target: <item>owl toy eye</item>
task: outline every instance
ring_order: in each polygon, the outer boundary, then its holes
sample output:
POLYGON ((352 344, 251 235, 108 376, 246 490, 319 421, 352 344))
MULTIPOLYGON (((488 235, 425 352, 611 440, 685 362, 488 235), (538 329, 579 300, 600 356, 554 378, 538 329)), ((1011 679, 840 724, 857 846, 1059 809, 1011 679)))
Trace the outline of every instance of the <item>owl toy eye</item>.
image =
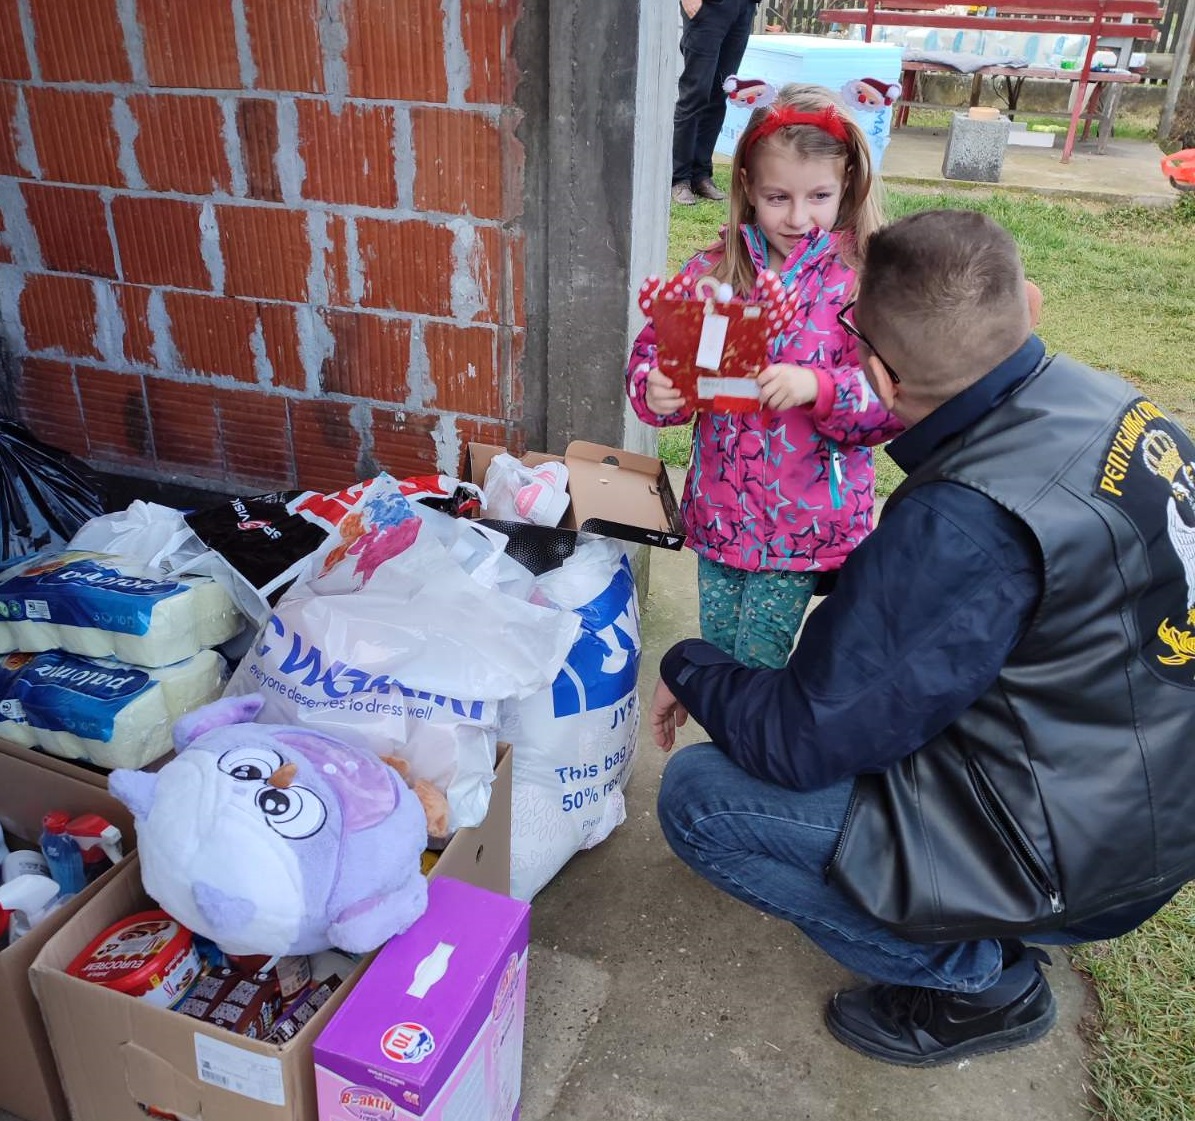
POLYGON ((220 756, 217 765, 222 772, 239 781, 263 781, 276 771, 284 762, 280 755, 270 749, 257 746, 247 746, 228 750, 220 756))
POLYGON ((256 796, 256 803, 270 827, 280 835, 290 840, 297 840, 312 836, 322 827, 326 818, 326 809, 320 797, 309 789, 297 786, 282 788, 266 786, 256 796))

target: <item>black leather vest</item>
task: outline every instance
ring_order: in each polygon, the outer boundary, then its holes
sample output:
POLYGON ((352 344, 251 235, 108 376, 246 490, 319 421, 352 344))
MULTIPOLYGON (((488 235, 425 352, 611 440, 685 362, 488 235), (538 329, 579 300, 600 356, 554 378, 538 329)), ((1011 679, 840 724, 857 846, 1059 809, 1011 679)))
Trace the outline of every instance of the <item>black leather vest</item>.
POLYGON ((1124 382, 1061 356, 1047 362, 980 422, 941 448, 897 489, 888 508, 925 483, 948 479, 984 493, 1023 520, 1041 544, 1044 590, 1038 609, 995 684, 948 729, 882 775, 861 775, 830 874, 863 909, 911 940, 946 941, 1050 930, 1162 895, 1195 877, 1195 445, 1180 427, 1124 382))

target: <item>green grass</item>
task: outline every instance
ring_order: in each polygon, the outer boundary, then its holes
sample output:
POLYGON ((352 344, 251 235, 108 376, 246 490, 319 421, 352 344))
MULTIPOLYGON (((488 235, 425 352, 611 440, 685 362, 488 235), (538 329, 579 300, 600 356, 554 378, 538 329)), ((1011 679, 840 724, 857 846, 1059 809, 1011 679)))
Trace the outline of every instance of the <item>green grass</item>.
POLYGON ((1090 977, 1099 1002, 1098 1021, 1089 1030, 1091 1087, 1103 1114, 1112 1121, 1191 1121, 1195 1116, 1195 1046, 1191 1045, 1195 1022, 1195 885, 1190 885, 1159 914, 1132 934, 1110 942, 1092 944, 1071 950, 1073 963, 1090 977))
MULTIPOLYGON (((1023 194, 978 191, 927 193, 888 187, 889 217, 944 206, 983 210, 1009 229, 1018 241, 1030 277, 1044 290, 1044 308, 1038 331, 1051 350, 1063 350, 1088 364, 1120 373, 1195 432, 1195 194, 1181 195, 1172 211, 1048 201, 1023 194)), ((1071 950, 1072 961, 1090 977, 1099 1003, 1099 1014, 1088 1027, 1090 1083, 1099 1112, 1110 1121, 1195 1121, 1195 885, 1190 885, 1152 921, 1125 938, 1071 950)), ((673 207, 669 263, 677 268, 694 250, 713 241, 725 216, 725 204, 706 203, 696 207, 673 207)), ((680 467, 688 463, 688 429, 662 430, 661 454, 680 467)), ((886 495, 900 482, 901 472, 885 453, 877 454, 877 491, 886 495)), ((718 177, 725 189, 725 168, 718 177)))

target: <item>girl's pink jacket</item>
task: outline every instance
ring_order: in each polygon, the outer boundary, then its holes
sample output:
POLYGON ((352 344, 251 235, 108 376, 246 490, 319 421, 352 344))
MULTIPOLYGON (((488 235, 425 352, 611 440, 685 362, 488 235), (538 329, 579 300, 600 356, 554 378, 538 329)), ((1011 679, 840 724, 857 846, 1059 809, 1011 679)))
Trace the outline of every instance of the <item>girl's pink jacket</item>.
MULTIPOLYGON (((837 324, 837 313, 852 296, 856 274, 842 260, 839 235, 814 229, 797 244, 781 271, 781 281, 801 294, 800 310, 785 334, 773 342, 771 360, 806 366, 816 371, 820 390, 814 404, 776 412, 768 410, 742 414, 699 412, 694 429, 694 449, 681 507, 690 546, 703 556, 741 570, 827 571, 837 569, 872 528, 874 495, 873 447, 901 432, 901 423, 883 408, 860 370, 853 339, 837 324)), ((648 410, 645 400, 647 372, 656 365, 656 333, 650 319, 635 341, 627 371, 627 390, 636 415, 652 426, 680 425, 690 421, 690 411, 662 417, 648 410)), ((703 276, 710 272, 721 255, 720 246, 699 253, 686 264, 681 275, 703 276)), ((767 266, 766 244, 757 226, 740 228, 758 271, 767 266)))

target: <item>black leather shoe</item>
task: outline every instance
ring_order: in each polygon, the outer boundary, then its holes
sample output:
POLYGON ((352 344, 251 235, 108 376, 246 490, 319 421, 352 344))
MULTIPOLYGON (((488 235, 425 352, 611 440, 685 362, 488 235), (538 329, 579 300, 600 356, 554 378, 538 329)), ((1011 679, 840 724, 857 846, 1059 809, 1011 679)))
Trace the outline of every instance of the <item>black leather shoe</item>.
POLYGON ((696 205, 696 198, 688 182, 681 181, 673 184, 671 191, 672 202, 687 206, 696 205))
POLYGON ((975 996, 922 988, 881 984, 837 993, 826 1008, 826 1024, 832 1035, 844 1044, 875 1059, 904 1066, 929 1066, 954 1062, 967 1057, 1006 1050, 1041 1039, 1056 1021, 1056 1003, 1046 980, 1039 969, 1024 993, 1002 1006, 992 1007, 975 996))
POLYGON ((693 182, 692 191, 695 196, 712 201, 724 201, 727 197, 726 193, 716 186, 712 179, 704 178, 693 182))

